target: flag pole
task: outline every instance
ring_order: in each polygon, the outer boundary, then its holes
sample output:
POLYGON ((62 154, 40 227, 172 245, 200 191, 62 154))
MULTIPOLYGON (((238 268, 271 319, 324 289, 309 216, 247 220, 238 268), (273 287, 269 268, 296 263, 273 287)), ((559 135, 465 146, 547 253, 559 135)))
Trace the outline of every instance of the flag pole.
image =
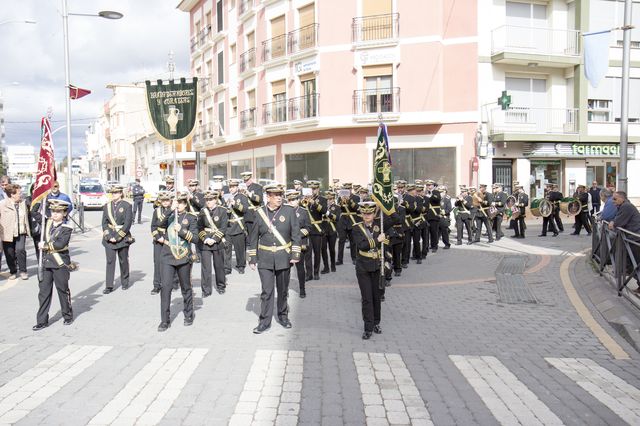
MULTIPOLYGON (((41 228, 40 243, 43 243, 45 235, 46 227, 46 219, 45 215, 46 209, 46 205, 48 198, 48 194, 44 198, 43 202, 42 202, 40 207, 41 213, 41 228)), ((39 254, 37 274, 39 282, 42 282, 44 278, 44 273, 43 250, 40 244, 38 248, 40 254, 39 254)))
MULTIPOLYGON (((385 250, 384 239, 381 243, 381 264, 379 286, 380 290, 384 289, 385 285, 385 278, 384 280, 385 275, 384 266, 385 254, 385 250)), ((384 213, 382 208, 380 208, 380 232, 384 234, 384 213)), ((384 129, 384 125, 382 113, 378 114, 379 123, 379 127, 378 131, 383 133, 384 129)))

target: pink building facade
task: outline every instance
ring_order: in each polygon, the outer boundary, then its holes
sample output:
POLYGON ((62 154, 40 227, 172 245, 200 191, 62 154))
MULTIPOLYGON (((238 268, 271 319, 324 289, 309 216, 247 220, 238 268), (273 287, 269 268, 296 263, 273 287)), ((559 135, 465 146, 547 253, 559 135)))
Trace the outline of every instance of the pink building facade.
POLYGON ((431 0, 426 8, 424 0, 199 0, 183 0, 177 8, 190 14, 192 73, 201 79, 199 90, 199 127, 193 142, 193 149, 203 152, 201 178, 206 182, 218 174, 234 178, 246 170, 252 170, 257 178, 291 184, 294 179, 319 179, 325 188, 334 180, 366 184, 372 180, 372 157, 380 117, 388 125, 395 178, 408 180, 430 178, 451 186, 472 183, 472 160, 475 154, 474 140, 478 123, 477 92, 477 14, 475 2, 456 2, 452 0, 431 0))

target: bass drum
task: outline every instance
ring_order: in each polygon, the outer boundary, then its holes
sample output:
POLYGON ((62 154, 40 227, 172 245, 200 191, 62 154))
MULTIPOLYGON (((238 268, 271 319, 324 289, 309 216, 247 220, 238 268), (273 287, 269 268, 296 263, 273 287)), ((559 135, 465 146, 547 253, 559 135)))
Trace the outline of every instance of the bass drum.
POLYGON ((547 199, 543 198, 539 198, 537 199, 533 199, 530 204, 530 209, 533 216, 540 217, 549 217, 552 213, 552 204, 547 199))
POLYGON ((488 211, 487 215, 489 219, 493 219, 497 216, 499 211, 498 210, 495 206, 490 206, 488 210, 488 211))
POLYGON ((560 211, 565 214, 571 217, 577 215, 581 210, 581 205, 580 201, 574 198, 570 197, 565 197, 560 202, 560 211))
POLYGON ((520 215, 520 208, 518 207, 514 207, 517 202, 517 200, 514 196, 510 196, 507 198, 506 205, 506 213, 508 218, 512 220, 513 220, 517 219, 520 215))

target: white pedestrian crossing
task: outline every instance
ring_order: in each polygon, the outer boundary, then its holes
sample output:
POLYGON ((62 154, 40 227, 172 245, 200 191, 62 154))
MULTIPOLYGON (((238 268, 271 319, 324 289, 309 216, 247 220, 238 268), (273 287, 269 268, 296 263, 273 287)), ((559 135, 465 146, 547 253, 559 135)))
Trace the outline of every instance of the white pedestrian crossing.
POLYGON ((430 415, 410 374, 400 354, 386 353, 372 353, 354 352, 353 357, 360 385, 367 425, 387 424, 420 425, 433 425, 430 415))
POLYGON ((272 350, 257 350, 243 390, 236 405, 235 411, 230 420, 229 425, 244 426, 254 424, 278 424, 293 425, 297 424, 300 408, 303 375, 304 353, 300 351, 272 350))
POLYGON ((152 425, 159 423, 180 393, 208 351, 208 349, 188 348, 180 348, 178 349, 163 349, 130 380, 127 384, 88 424, 92 425, 129 424, 152 425))
POLYGON ((474 389, 499 423, 506 425, 522 424, 527 425, 559 425, 564 424, 550 409, 496 358, 491 356, 468 356, 450 355, 449 357, 474 389))
POLYGON ((50 356, 16 378, 10 381, 0 388, 0 424, 11 424, 20 420, 58 391, 75 377, 79 375, 111 349, 111 346, 87 346, 69 345, 50 356))
POLYGON ((613 374, 590 359, 580 358, 545 358, 546 361, 559 370, 599 401, 610 409, 630 425, 640 425, 640 390, 613 374))

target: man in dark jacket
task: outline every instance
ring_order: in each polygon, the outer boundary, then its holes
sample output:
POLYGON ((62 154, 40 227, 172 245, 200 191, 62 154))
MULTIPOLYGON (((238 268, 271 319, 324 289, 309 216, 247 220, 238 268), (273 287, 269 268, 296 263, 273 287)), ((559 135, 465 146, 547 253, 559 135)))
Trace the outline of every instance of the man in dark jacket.
POLYGON ((301 238, 300 242, 301 246, 301 260, 295 264, 299 286, 299 298, 306 298, 306 288, 305 284, 308 279, 310 271, 305 271, 306 268, 311 269, 311 249, 309 245, 309 234, 311 225, 308 210, 304 207, 300 206, 300 193, 296 190, 289 190, 286 192, 287 204, 293 208, 299 224, 301 238))
POLYGON ((113 185, 110 189, 112 200, 103 207, 102 223, 103 235, 102 243, 105 248, 106 256, 106 272, 105 287, 103 294, 110 294, 114 289, 115 262, 117 256, 119 261, 121 288, 126 291, 129 287, 129 247, 134 241, 130 233, 130 229, 133 221, 132 209, 131 205, 126 201, 122 200, 123 192, 123 185, 113 185))
POLYGON ((145 192, 144 188, 140 184, 140 180, 136 179, 134 184, 132 188, 133 208, 133 219, 134 221, 137 213, 137 223, 140 224, 142 223, 141 218, 145 192))
POLYGON ((598 181, 592 181, 592 187, 589 188, 588 192, 591 196, 592 202, 592 208, 590 214, 592 215, 600 211, 601 203, 600 195, 601 189, 598 185, 598 181))
POLYGON ((212 280, 213 272, 215 272, 216 291, 220 294, 224 294, 226 290, 226 275, 224 269, 224 253, 225 233, 228 227, 228 212, 226 208, 218 205, 220 195, 220 191, 207 191, 204 193, 205 205, 200 211, 198 218, 199 241, 201 257, 201 287, 205 298, 212 294, 212 280))
POLYGON ((576 192, 575 197, 580 202, 581 208, 579 213, 575 217, 575 231, 570 235, 579 235, 583 227, 584 227, 588 235, 592 234, 591 233, 591 227, 589 217, 589 210, 588 201, 589 195, 584 185, 579 185, 576 192))

